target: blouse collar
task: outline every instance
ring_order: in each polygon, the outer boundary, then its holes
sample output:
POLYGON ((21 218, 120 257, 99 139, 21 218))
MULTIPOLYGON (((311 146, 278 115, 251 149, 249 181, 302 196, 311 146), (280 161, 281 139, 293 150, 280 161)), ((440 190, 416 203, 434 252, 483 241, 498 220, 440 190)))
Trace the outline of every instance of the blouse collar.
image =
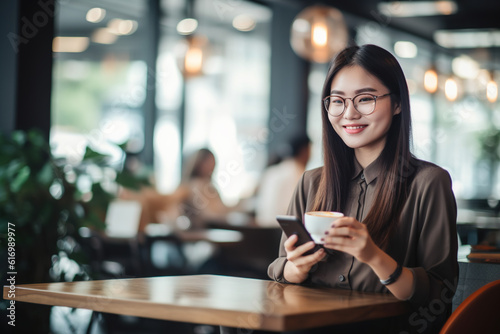
POLYGON ((364 170, 355 157, 354 158, 354 171, 352 179, 356 179, 356 178, 360 177, 360 174, 363 174, 367 184, 369 184, 379 176, 382 170, 382 158, 380 154, 379 157, 364 169, 364 170))

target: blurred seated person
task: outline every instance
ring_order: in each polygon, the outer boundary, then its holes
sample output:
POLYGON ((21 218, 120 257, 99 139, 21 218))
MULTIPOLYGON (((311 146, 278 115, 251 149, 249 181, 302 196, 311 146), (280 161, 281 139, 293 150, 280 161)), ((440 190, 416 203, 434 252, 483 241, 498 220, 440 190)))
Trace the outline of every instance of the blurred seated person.
POLYGON ((183 193, 185 190, 188 194, 178 208, 178 215, 183 215, 189 218, 190 224, 189 228, 201 228, 208 222, 212 221, 223 222, 226 220, 226 216, 232 209, 225 205, 221 198, 219 193, 212 181, 212 177, 216 164, 216 160, 214 155, 208 148, 203 148, 196 151, 186 162, 186 167, 183 172, 181 184, 177 191, 183 193))
POLYGON ((276 215, 285 215, 297 183, 304 172, 310 157, 311 147, 311 142, 308 136, 304 134, 290 139, 288 153, 282 161, 276 164, 269 166, 264 172, 257 191, 255 212, 256 210, 256 221, 258 225, 274 227, 278 226, 276 220, 276 215))

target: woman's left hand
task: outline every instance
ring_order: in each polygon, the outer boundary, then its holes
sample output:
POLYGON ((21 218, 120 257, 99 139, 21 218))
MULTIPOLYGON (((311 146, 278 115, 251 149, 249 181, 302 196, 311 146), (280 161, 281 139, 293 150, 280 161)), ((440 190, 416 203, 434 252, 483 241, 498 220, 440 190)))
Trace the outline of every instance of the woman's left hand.
POLYGON ((361 262, 368 263, 373 256, 381 249, 373 242, 365 225, 351 217, 343 217, 336 220, 328 231, 324 238, 324 247, 348 253, 361 262))

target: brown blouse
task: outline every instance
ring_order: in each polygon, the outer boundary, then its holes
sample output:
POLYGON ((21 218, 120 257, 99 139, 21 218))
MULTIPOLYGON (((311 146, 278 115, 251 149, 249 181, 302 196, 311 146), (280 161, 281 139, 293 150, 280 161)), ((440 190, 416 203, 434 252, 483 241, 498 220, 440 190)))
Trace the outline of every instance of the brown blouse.
MULTIPOLYGON (((429 162, 413 159, 409 170, 415 173, 409 188, 408 198, 402 209, 400 224, 391 240, 386 252, 398 262, 412 271, 414 278, 412 294, 409 300, 417 310, 420 306, 431 308, 430 318, 450 312, 451 299, 455 291, 458 277, 456 215, 457 211, 455 199, 452 191, 450 176, 445 170, 429 162)), ((375 292, 389 292, 369 266, 358 261, 352 255, 334 251, 312 269, 305 283, 314 285, 375 292)), ((370 209, 374 200, 377 179, 382 169, 378 159, 363 170, 356 160, 349 195, 344 215, 354 217, 362 223, 370 209)), ((311 210, 321 174, 321 167, 305 172, 298 184, 287 213, 303 219, 304 213, 311 210)), ((283 244, 286 238, 283 234, 279 251, 279 256, 268 268, 268 276, 277 281, 286 283, 283 272, 286 261, 286 254, 283 244)))

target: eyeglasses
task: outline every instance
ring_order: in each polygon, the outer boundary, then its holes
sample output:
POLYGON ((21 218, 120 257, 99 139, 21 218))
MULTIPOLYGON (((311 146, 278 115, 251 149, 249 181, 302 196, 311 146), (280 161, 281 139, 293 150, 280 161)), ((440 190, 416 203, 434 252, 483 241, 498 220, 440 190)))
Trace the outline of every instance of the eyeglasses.
POLYGON ((327 96, 323 100, 325 108, 330 115, 334 117, 338 117, 342 115, 346 108, 346 100, 351 100, 354 106, 358 113, 362 115, 369 115, 374 112, 376 106, 376 102, 378 98, 380 98, 391 95, 393 93, 389 93, 382 95, 376 96, 372 94, 364 93, 356 95, 352 98, 344 98, 340 96, 336 95, 327 96))

